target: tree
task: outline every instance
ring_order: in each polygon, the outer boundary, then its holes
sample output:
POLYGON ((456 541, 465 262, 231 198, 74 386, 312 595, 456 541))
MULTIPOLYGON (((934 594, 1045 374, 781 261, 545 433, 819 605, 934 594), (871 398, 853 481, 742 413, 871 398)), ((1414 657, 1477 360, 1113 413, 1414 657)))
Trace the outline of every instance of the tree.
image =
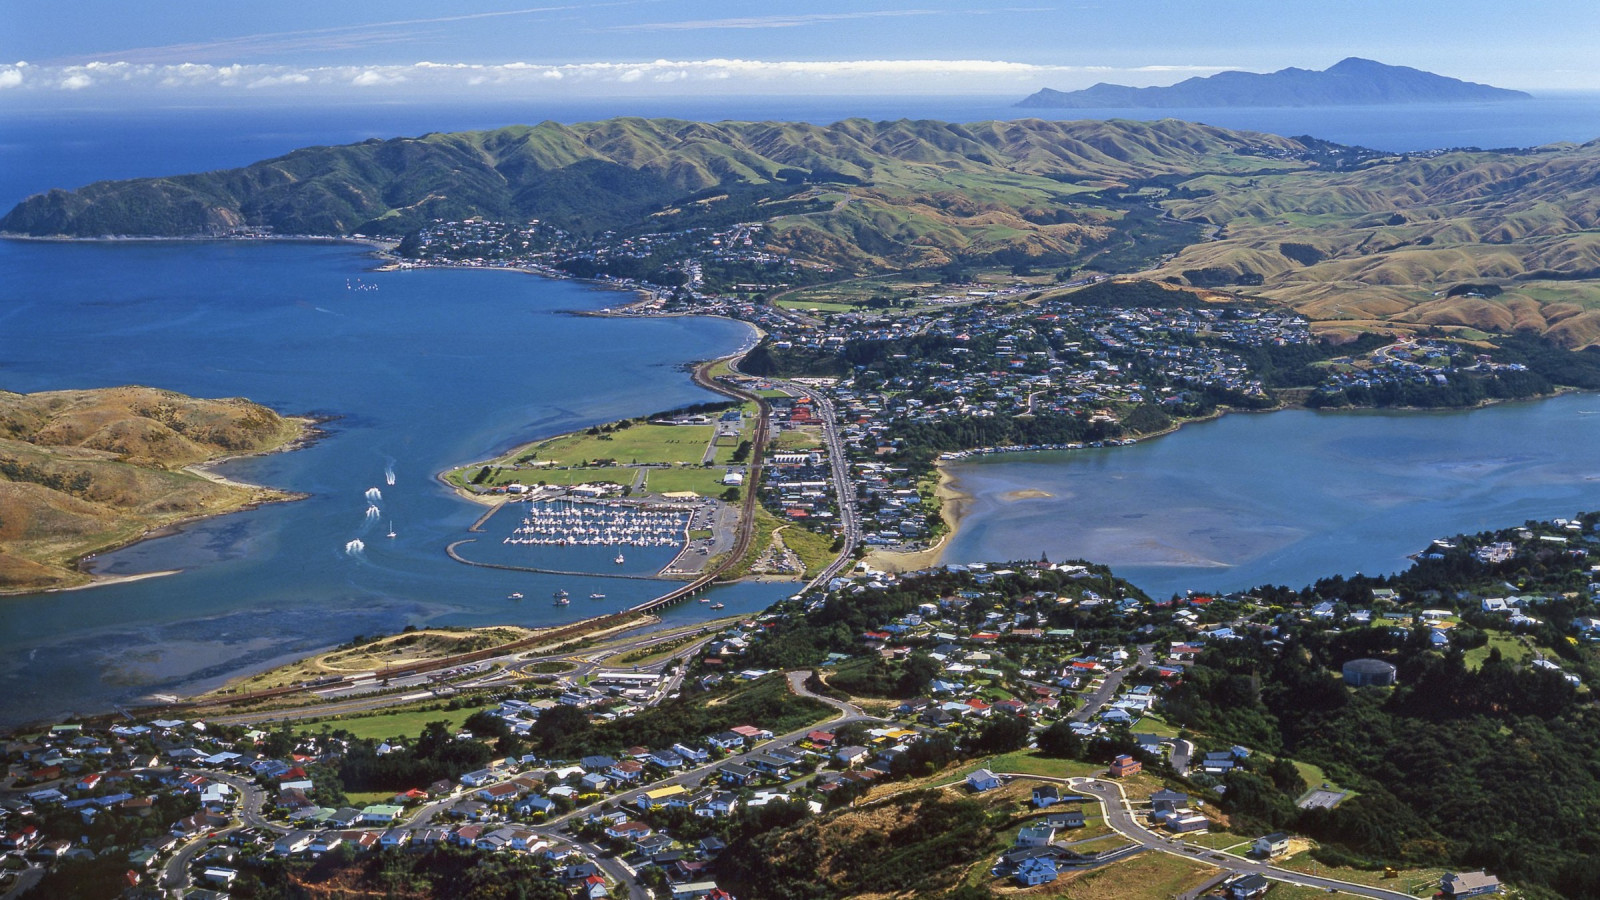
POLYGON ((1070 721, 1063 719, 1053 723, 1039 734, 1036 743, 1041 753, 1049 757, 1072 759, 1081 757, 1083 749, 1083 741, 1081 736, 1072 730, 1070 721))
POLYGON ((1025 746, 1029 733, 1029 727, 1027 721, 1018 716, 998 713, 991 715, 990 719, 970 742, 970 750, 977 755, 988 755, 1015 751, 1025 746))

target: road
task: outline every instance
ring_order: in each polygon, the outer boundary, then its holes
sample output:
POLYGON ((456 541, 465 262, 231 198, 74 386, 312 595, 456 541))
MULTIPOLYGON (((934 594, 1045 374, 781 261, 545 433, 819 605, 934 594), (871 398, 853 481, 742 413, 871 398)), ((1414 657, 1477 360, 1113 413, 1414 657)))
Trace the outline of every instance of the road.
POLYGON ((1379 900, 1415 900, 1412 895, 1279 868, 1268 863, 1206 848, 1186 845, 1181 838, 1174 838, 1149 830, 1138 822, 1120 783, 1094 778, 1052 778, 1015 773, 1013 777, 1060 782, 1097 799, 1105 811, 1107 823, 1123 837, 1149 850, 1185 858, 1240 874, 1259 874, 1272 880, 1326 890, 1332 890, 1379 900))
MULTIPOLYGON (((1133 667, 1126 664, 1107 673, 1100 686, 1087 699, 1083 707, 1073 713, 1072 717, 1073 721, 1086 722, 1096 715, 1102 707, 1114 697, 1123 680, 1133 667)), ((1153 645, 1142 645, 1138 647, 1137 666, 1148 667, 1154 663, 1153 645)))
POLYGON ((823 585, 854 562, 854 552, 862 538, 861 521, 845 448, 838 430, 836 413, 830 399, 803 384, 768 378, 790 393, 809 398, 815 406, 823 428, 823 438, 829 456, 832 482, 839 507, 839 518, 842 525, 844 542, 837 557, 805 586, 806 591, 823 585))
POLYGON ((246 826, 277 834, 287 834, 289 829, 268 821, 263 813, 266 796, 264 791, 254 782, 235 775, 200 769, 182 769, 185 774, 201 776, 230 785, 240 793, 238 812, 241 823, 220 829, 212 834, 195 838, 183 845, 164 866, 159 881, 161 887, 171 889, 183 888, 190 884, 189 868, 196 857, 210 845, 212 836, 221 837, 246 826))

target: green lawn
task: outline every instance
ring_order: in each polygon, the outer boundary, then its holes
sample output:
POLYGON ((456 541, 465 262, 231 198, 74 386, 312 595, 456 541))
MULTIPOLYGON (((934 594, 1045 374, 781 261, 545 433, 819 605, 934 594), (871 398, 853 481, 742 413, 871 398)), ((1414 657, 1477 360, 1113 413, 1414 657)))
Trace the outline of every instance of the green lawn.
POLYGON ((663 493, 691 491, 704 496, 720 496, 728 487, 720 483, 726 471, 721 468, 705 468, 697 466, 686 466, 667 469, 650 469, 647 473, 645 487, 652 492, 663 493))
POLYGON ((1132 732, 1154 734, 1164 738, 1176 738, 1179 732, 1178 728, 1153 713, 1147 713, 1130 729, 1132 732))
POLYGON ((316 720, 304 724, 300 730, 310 733, 320 732, 322 724, 327 724, 334 730, 346 730, 356 737, 366 739, 385 739, 399 737, 416 738, 427 724, 436 721, 446 721, 451 729, 459 728, 466 719, 479 710, 493 708, 499 704, 488 703, 463 707, 456 710, 429 710, 407 709, 354 718, 333 718, 316 720))
POLYGON ((551 460, 559 465, 572 466, 598 459, 612 459, 621 464, 643 463, 699 463, 714 432, 713 426, 681 426, 637 424, 607 434, 593 435, 581 432, 565 435, 542 442, 524 451, 521 455, 530 455, 539 460, 551 460))
POLYGON ((781 451, 802 451, 822 448, 823 443, 820 437, 813 431, 802 429, 794 429, 781 432, 774 441, 775 448, 781 451))
POLYGON ((1488 642, 1483 646, 1467 650, 1464 654, 1464 661, 1467 669, 1477 670, 1488 658, 1492 648, 1498 648, 1505 660, 1515 663, 1523 662, 1532 656, 1533 651, 1526 638, 1495 631, 1486 631, 1488 642))
POLYGON ((1280 863, 1281 867, 1295 871, 1317 874, 1326 877, 1421 896, 1430 896, 1445 870, 1440 868, 1408 869, 1400 870, 1397 878, 1385 879, 1383 869, 1373 870, 1326 866, 1315 862, 1309 852, 1296 855, 1280 863))

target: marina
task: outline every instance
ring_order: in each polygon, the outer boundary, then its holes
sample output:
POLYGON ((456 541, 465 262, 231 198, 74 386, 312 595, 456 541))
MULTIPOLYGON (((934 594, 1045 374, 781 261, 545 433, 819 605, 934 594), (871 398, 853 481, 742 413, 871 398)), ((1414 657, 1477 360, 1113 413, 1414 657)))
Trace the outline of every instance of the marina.
MULTIPOLYGON (((621 502, 591 503, 573 500, 533 501, 522 520, 501 543, 538 546, 673 547, 686 543, 688 530, 697 506, 621 502)), ((619 550, 613 562, 619 566, 626 562, 625 556, 619 550)))

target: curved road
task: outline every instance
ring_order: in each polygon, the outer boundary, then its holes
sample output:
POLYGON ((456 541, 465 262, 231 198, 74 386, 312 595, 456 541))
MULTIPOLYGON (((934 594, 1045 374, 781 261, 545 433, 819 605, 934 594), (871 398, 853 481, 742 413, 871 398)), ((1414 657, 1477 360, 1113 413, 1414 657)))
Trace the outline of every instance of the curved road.
POLYGON ((1409 894, 1283 869, 1267 863, 1207 848, 1184 844, 1182 840, 1152 831, 1138 822, 1120 783, 1101 779, 1080 777, 1061 778, 1021 773, 995 773, 1015 779, 1026 779, 1064 784, 1097 799, 1105 812, 1107 824, 1120 835, 1149 851, 1162 852, 1240 874, 1259 874, 1266 878, 1292 884, 1383 900, 1417 900, 1409 894))

